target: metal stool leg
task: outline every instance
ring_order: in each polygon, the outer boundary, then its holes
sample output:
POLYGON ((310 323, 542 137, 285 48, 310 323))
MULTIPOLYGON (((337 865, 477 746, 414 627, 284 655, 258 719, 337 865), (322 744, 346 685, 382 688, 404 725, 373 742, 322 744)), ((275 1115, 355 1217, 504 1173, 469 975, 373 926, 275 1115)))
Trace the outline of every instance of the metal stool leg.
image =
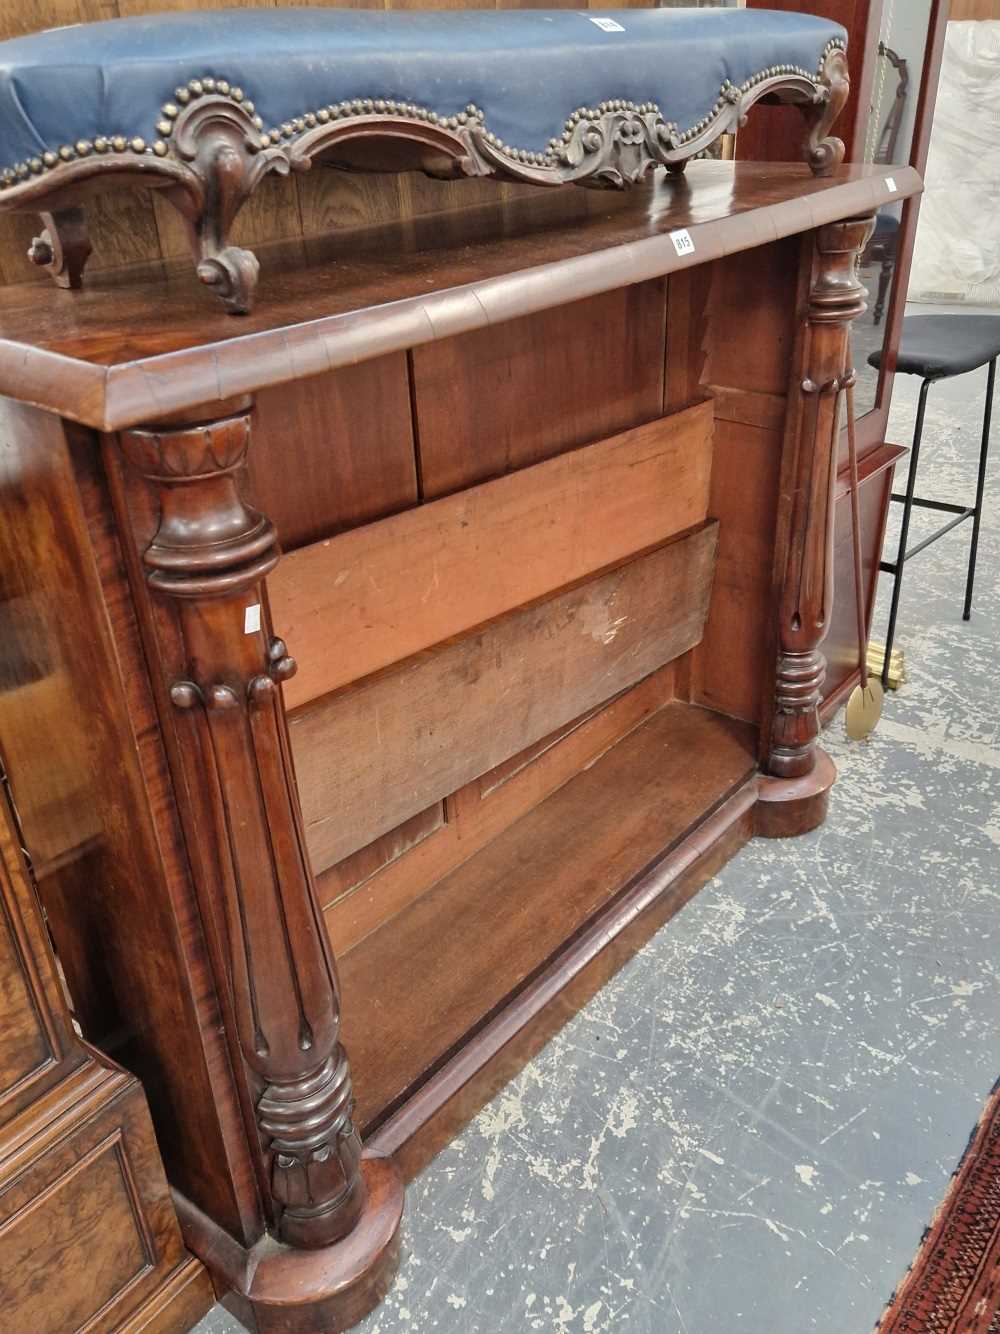
POLYGON ((888 690, 889 669, 897 619, 909 526, 912 509, 927 396, 931 381, 925 378, 921 384, 905 494, 897 558, 893 572, 893 587, 885 649, 884 663, 881 677, 884 690, 888 690))
POLYGON ((965 621, 970 620, 980 526, 985 486, 990 434, 992 405, 994 393, 997 360, 995 357, 989 364, 988 381, 984 413, 982 438, 968 572, 963 617, 965 621))

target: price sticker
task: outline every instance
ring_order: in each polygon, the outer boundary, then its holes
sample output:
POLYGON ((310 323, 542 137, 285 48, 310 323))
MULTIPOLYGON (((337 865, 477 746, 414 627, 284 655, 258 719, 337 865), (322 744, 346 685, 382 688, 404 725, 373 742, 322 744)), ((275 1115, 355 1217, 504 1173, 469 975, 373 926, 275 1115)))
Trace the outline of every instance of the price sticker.
POLYGON ((692 255, 695 251, 695 245, 692 237, 687 229, 680 229, 670 233, 670 238, 678 256, 692 255))
POLYGON ((593 24, 605 32, 625 32, 625 27, 613 19, 605 17, 600 17, 588 16, 593 24))
POLYGON ((244 633, 249 635, 260 631, 261 627, 261 604, 257 603, 249 606, 245 608, 244 633))
POLYGON ((893 177, 885 177, 885 186, 890 193, 895 193, 898 189, 897 185, 893 177))

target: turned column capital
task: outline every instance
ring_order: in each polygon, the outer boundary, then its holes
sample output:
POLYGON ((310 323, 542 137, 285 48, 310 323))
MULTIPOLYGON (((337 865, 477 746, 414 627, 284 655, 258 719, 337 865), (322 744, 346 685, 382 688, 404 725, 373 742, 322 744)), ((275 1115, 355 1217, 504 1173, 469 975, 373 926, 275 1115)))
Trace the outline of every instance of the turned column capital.
POLYGON ((875 223, 874 214, 823 225, 815 232, 815 269, 809 295, 808 318, 811 324, 847 324, 867 310, 867 290, 860 281, 857 271, 857 259, 870 239, 875 223))
POLYGON ((272 522, 245 503, 240 484, 250 442, 250 413, 247 409, 213 422, 139 428, 123 432, 119 439, 128 464, 156 488, 161 509, 158 531, 143 555, 151 587, 173 597, 199 599, 235 595, 256 585, 276 565, 279 553, 276 534, 272 522))

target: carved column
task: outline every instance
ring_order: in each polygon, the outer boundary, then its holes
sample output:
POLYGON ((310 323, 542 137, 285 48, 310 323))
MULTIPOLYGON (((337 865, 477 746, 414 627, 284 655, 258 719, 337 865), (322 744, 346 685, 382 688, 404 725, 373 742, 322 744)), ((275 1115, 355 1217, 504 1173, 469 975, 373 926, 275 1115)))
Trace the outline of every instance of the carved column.
POLYGON ((348 1061, 339 1041, 339 994, 335 970, 317 903, 306 853, 279 684, 295 672, 295 663, 269 629, 261 582, 278 560, 276 538, 271 522, 245 505, 237 482, 249 443, 249 413, 208 425, 159 431, 130 431, 122 437, 127 460, 157 489, 161 508, 159 529, 143 556, 151 589, 176 601, 189 672, 169 687, 174 706, 188 715, 191 744, 186 754, 207 794, 218 864, 219 918, 231 1010, 241 1056, 256 1078, 256 1118, 277 1231, 283 1240, 302 1247, 326 1246, 352 1230, 364 1203, 359 1137, 352 1121, 352 1091, 348 1061))
POLYGON ((271 631, 262 580, 279 559, 271 521, 244 503, 239 483, 250 439, 249 411, 206 424, 127 431, 120 438, 125 457, 151 486, 159 504, 159 527, 143 554, 147 582, 176 639, 162 653, 179 743, 178 798, 198 808, 198 842, 191 857, 234 1061, 242 1062, 248 1134, 271 1231, 290 1247, 328 1248, 354 1232, 366 1206, 383 1210, 384 1200, 367 1201, 359 1135, 354 1125, 350 1065, 339 1039, 340 1003, 337 975, 316 897, 305 844, 280 685, 295 672, 295 662, 271 631))
POLYGON ((874 219, 868 217, 825 225, 816 231, 802 352, 789 397, 776 550, 777 622, 777 657, 773 713, 765 757, 766 773, 786 783, 762 785, 763 801, 782 804, 780 818, 765 810, 764 823, 778 819, 778 824, 761 832, 777 834, 800 832, 823 820, 827 793, 835 775, 831 761, 816 744, 820 729, 818 707, 827 665, 819 647, 826 635, 833 608, 834 497, 841 391, 850 369, 849 323, 866 310, 866 290, 857 277, 857 260, 871 233, 874 219))

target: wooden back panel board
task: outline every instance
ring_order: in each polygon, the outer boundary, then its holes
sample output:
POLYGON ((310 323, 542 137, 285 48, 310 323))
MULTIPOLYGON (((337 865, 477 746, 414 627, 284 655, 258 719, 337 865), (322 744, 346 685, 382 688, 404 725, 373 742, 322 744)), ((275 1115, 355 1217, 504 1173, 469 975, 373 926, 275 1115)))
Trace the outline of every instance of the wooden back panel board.
MULTIPOLYGON (((249 489, 274 516, 287 554, 268 582, 273 617, 300 663, 300 673, 285 686, 287 702, 299 707, 603 569, 704 520, 709 496, 711 407, 704 403, 664 424, 667 280, 655 279, 468 335, 297 383, 258 397, 249 489), (311 478, 307 496, 287 486, 289 450, 311 478)), ((488 776, 476 774, 467 787, 449 792, 359 848, 359 831, 335 848, 339 862, 319 853, 320 891, 338 947, 364 935, 514 821, 673 695, 673 672, 664 668, 628 697, 572 719, 488 776)), ((326 790, 311 798, 332 828, 350 829, 326 790)), ((299 759, 301 787, 311 786, 303 758, 299 759)))
POLYGON ((700 639, 708 608, 718 528, 711 522, 599 577, 532 604, 292 713, 290 727, 310 855, 320 871, 625 689, 691 648, 700 639))
POLYGON ((706 393, 712 396, 715 418, 713 465, 708 511, 720 524, 719 558, 713 597, 704 638, 692 657, 689 689, 692 700, 749 722, 761 721, 762 692, 773 668, 770 628, 775 528, 787 397, 793 354, 803 325, 805 293, 799 290, 801 238, 791 237, 745 254, 737 254, 671 279, 668 312, 668 407, 706 393))
MULTIPOLYGON (((364 936, 527 811, 673 695, 677 675, 651 655, 635 698, 612 699, 634 677, 610 677, 591 696, 568 690, 555 712, 548 702, 489 748, 471 746, 462 769, 431 766, 417 782, 395 782, 389 773, 353 792, 356 767, 339 756, 368 747, 372 700, 408 689, 392 666, 414 657, 572 584, 700 522, 724 499, 734 522, 741 498, 712 477, 711 450, 703 447, 717 415, 763 414, 764 488, 775 474, 785 389, 777 369, 756 399, 740 392, 739 357, 707 374, 709 312, 697 294, 687 315, 672 289, 686 290, 687 276, 675 274, 517 320, 351 369, 353 385, 339 371, 296 384, 289 404, 282 390, 260 397, 250 491, 278 499, 278 524, 287 553, 268 583, 273 618, 300 662, 300 674, 285 686, 311 850, 332 934, 339 949, 364 936), (307 455, 310 493, 282 508, 284 458, 290 448, 307 455)), ((765 657, 756 616, 770 576, 770 548, 760 550, 749 601, 738 586, 731 598, 740 622, 733 658, 747 642, 755 649, 736 695, 711 696, 711 678, 703 697, 740 717, 755 718, 765 657)), ((743 300, 750 336, 774 344, 768 306, 754 314, 756 294, 791 257, 771 246, 765 274, 743 300)), ((414 721, 399 711, 390 767, 396 776, 415 765, 414 721)), ((451 735, 460 753, 478 729, 491 738, 486 691, 472 727, 453 715, 451 735)), ((753 430, 721 423, 723 448, 753 449, 753 430)), ((725 580, 747 578, 735 528, 725 580)), ((736 266, 711 310, 728 327, 722 302, 742 283, 736 266)), ((735 619, 713 609, 716 636, 732 638, 735 619)), ((668 650, 681 655, 699 636, 693 629, 668 650)), ((471 652, 468 641, 449 650, 454 660, 471 652)), ((714 674, 724 680, 731 666, 723 661, 714 674)), ((436 670, 422 659, 426 682, 436 670)))
POLYGON ((249 494, 266 507, 285 552, 415 505, 419 498, 406 354, 397 353, 270 389, 258 394, 255 409, 255 444, 248 461, 249 494))
POLYGON ((299 673, 285 687, 286 704, 293 708, 505 613, 701 522, 708 513, 713 411, 709 402, 498 478, 289 554, 268 580, 272 615, 302 659, 299 673))
POLYGON ((432 498, 517 469, 658 417, 663 410, 665 280, 653 279, 520 319, 508 320, 457 338, 435 341, 412 350, 413 390, 423 498, 432 498))
POLYGON ((797 238, 724 261, 413 350, 403 366, 390 356, 351 394, 330 374, 296 385, 290 432, 271 411, 259 411, 261 458, 250 479, 262 496, 280 483, 281 461, 290 440, 303 441, 317 483, 314 494, 337 498, 322 517, 315 506, 309 528, 287 520, 283 537, 291 549, 268 581, 272 614, 302 665, 286 689, 311 853, 338 947, 362 937, 524 812, 595 756, 589 737, 611 744, 649 710, 669 699, 680 680, 689 696, 744 720, 758 720, 769 649, 766 625, 773 553, 773 523, 747 525, 746 484, 763 515, 775 513, 789 359, 796 335, 794 311, 781 306, 798 263, 797 238), (703 520, 722 515, 718 570, 702 646, 685 665, 701 630, 673 643, 683 672, 655 675, 635 702, 609 703, 630 681, 616 676, 592 696, 569 690, 554 711, 548 701, 530 717, 523 698, 517 726, 495 737, 487 687, 464 719, 440 697, 459 660, 472 673, 472 627, 485 626, 703 520), (399 486, 371 485, 368 515, 389 511, 378 523, 366 523, 362 505, 349 514, 333 477, 355 478, 388 441, 399 486), (388 699, 408 700, 417 673, 428 712, 385 709, 388 699), (488 773, 508 766, 520 777, 515 787, 489 786, 488 773), (437 761, 421 758, 420 735, 434 726, 437 761), (375 715, 388 730, 376 748, 370 731, 375 715), (369 764, 374 751, 392 756, 383 772, 369 764), (372 445, 371 422, 394 422, 372 445), (729 337, 736 317, 747 336, 729 337), (450 644, 440 661, 430 650, 450 644), (356 444, 346 422, 359 423, 356 444), (596 706, 607 718, 587 721, 596 706))
POLYGON ((416 900, 431 886, 472 857, 669 702, 675 695, 675 664, 669 664, 611 702, 592 711, 484 775, 320 876, 318 884, 328 929, 338 956, 416 900))

